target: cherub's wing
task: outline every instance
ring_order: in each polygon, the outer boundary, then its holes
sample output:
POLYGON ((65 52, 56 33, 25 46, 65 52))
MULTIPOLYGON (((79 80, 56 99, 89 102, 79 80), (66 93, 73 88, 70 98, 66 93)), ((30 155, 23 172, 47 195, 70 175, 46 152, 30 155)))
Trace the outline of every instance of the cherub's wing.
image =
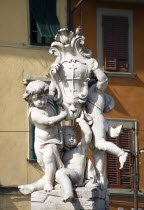
POLYGON ((104 92, 105 100, 105 104, 104 108, 103 113, 107 113, 111 111, 112 111, 113 107, 114 109, 115 104, 114 99, 109 95, 105 93, 104 92))

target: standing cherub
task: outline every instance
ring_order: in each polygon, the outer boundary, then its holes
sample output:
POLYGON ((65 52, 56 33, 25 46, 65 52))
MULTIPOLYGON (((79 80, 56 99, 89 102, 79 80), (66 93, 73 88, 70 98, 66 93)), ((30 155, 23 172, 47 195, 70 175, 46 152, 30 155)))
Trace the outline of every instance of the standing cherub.
POLYGON ((116 155, 119 159, 120 165, 120 169, 122 169, 123 168, 127 158, 128 154, 128 153, 123 150, 113 143, 108 141, 106 141, 106 137, 107 133, 110 137, 116 137, 120 134, 122 129, 122 125, 117 126, 116 128, 112 128, 109 124, 105 118, 103 114, 108 112, 112 110, 114 107, 114 101, 112 97, 107 94, 103 93, 107 87, 108 83, 108 79, 106 75, 99 69, 95 69, 95 75, 92 75, 92 76, 91 80, 95 80, 94 84, 90 86, 88 91, 88 95, 85 107, 86 107, 86 112, 88 116, 92 121, 92 123, 91 127, 93 135, 93 139, 91 144, 90 147, 92 151, 95 166, 97 175, 98 182, 100 182, 103 186, 104 184, 104 152, 108 152, 108 153, 116 155), (98 78, 98 74, 102 76, 98 78))
MULTIPOLYGON (((59 152, 60 150, 63 146, 63 142, 60 136, 61 136, 60 126, 57 124, 65 118, 67 114, 66 111, 62 111, 59 115, 57 115, 53 102, 48 95, 49 87, 45 82, 38 80, 29 83, 23 96, 23 97, 29 104, 29 118, 31 122, 35 125, 35 142, 34 147, 37 158, 37 161, 45 173, 45 179, 44 190, 47 191, 51 191, 53 188, 56 170, 63 167, 63 164, 60 158, 60 154, 59 152)), ((19 187, 21 192, 25 191, 25 185, 23 185, 19 187)))

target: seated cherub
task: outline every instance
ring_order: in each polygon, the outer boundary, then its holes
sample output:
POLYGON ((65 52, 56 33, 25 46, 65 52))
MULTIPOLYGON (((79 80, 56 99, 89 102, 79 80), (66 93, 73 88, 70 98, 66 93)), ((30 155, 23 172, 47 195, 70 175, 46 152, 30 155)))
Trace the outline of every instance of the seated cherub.
MULTIPOLYGON (((23 96, 23 97, 29 104, 29 118, 31 122, 35 125, 35 140, 34 147, 37 159, 37 161, 45 173, 45 179, 44 190, 47 191, 51 191, 53 188, 56 170, 63 167, 63 164, 60 158, 60 154, 59 152, 60 150, 63 146, 63 142, 61 136, 60 125, 58 125, 59 122, 65 118, 67 114, 66 111, 62 111, 59 115, 57 115, 53 102, 48 95, 49 86, 45 82, 37 80, 29 83, 23 96)), ((21 192, 23 193, 24 189, 24 185, 19 187, 21 192)))
POLYGON ((64 165, 65 168, 62 168, 56 171, 56 182, 58 182, 62 187, 64 191, 64 196, 63 201, 66 202, 70 201, 71 203, 74 199, 73 189, 73 185, 77 186, 81 186, 84 180, 84 175, 86 167, 86 159, 87 151, 89 147, 89 143, 90 143, 92 137, 92 133, 90 128, 86 121, 83 118, 83 113, 82 116, 76 120, 79 124, 82 132, 82 138, 81 142, 77 144, 76 136, 76 132, 73 126, 65 126, 65 129, 63 130, 64 138, 64 147, 65 151, 62 158, 64 165))

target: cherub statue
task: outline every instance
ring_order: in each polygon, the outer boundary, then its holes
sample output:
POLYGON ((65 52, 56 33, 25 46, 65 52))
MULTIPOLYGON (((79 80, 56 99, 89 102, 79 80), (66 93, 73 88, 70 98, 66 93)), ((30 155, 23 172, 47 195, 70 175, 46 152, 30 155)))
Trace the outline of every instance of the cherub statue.
POLYGON ((103 151, 109 152, 119 157, 120 165, 122 169, 128 154, 114 144, 106 141, 106 133, 109 133, 110 137, 115 137, 119 135, 121 131, 122 126, 120 126, 115 129, 109 126, 103 115, 104 112, 107 112, 112 110, 114 106, 113 98, 103 93, 108 85, 108 79, 106 75, 102 70, 98 68, 98 63, 95 58, 91 58, 91 52, 84 52, 84 47, 83 47, 85 39, 83 36, 75 35, 71 30, 70 32, 65 28, 59 30, 55 38, 55 40, 52 44, 49 52, 53 54, 57 57, 55 62, 51 66, 49 71, 51 78, 50 93, 55 101, 63 107, 67 112, 67 119, 72 120, 77 119, 80 115, 86 103, 86 109, 85 114, 92 119, 92 124, 91 128, 93 133, 93 139, 92 143, 95 145, 90 147, 93 151, 93 156, 95 161, 95 165, 100 183, 103 183, 104 178, 103 173, 103 166, 104 162, 103 155, 103 151), (92 73, 96 79, 95 83, 90 87, 88 85, 92 73))
MULTIPOLYGON (((33 81, 29 83, 23 96, 23 97, 29 104, 29 118, 31 122, 35 125, 35 140, 34 147, 37 159, 37 161, 41 167, 45 174, 45 178, 44 189, 46 191, 50 191, 53 189, 54 183, 54 179, 56 170, 63 167, 63 164, 61 160, 59 151, 63 146, 63 142, 61 136, 60 126, 58 123, 63 120, 66 116, 67 115, 66 111, 62 111, 59 115, 57 115, 53 102, 49 97, 48 95, 49 87, 45 82, 38 80, 37 81, 33 81)), ((25 185, 19 187, 22 194, 25 190, 25 185)))
POLYGON ((85 120, 83 115, 82 113, 81 117, 76 120, 80 126, 82 133, 82 137, 81 141, 77 144, 76 133, 73 126, 72 126, 67 127, 66 125, 64 131, 63 129, 64 139, 64 145, 65 151, 62 159, 65 167, 60 169, 56 171, 56 180, 62 187, 64 191, 64 196, 63 200, 64 202, 73 201, 74 197, 73 190, 73 185, 78 186, 82 186, 85 176, 84 178, 86 166, 86 161, 87 151, 92 138, 92 134, 91 130, 89 126, 85 120))
MULTIPOLYGON (((78 186, 82 186, 85 177, 86 163, 86 157, 90 142, 91 142, 92 134, 90 127, 84 119, 83 120, 84 116, 83 113, 80 118, 76 119, 79 124, 81 128, 82 134, 82 138, 81 142, 77 144, 76 129, 72 126, 64 126, 63 128, 64 151, 63 155, 62 160, 64 164, 64 168, 61 168, 56 171, 55 178, 56 182, 60 184, 64 191, 64 196, 63 201, 66 202, 70 202, 74 201, 73 186, 74 185, 78 186)), ((26 195, 39 190, 43 190, 43 189, 45 185, 46 175, 43 176, 43 177, 36 182, 31 184, 23 185, 19 187, 21 192, 26 195)))
MULTIPOLYGON (((95 80, 94 84, 90 85, 88 93, 88 95, 85 107, 86 107, 86 115, 88 115, 89 119, 92 120, 92 125, 91 127, 93 135, 93 139, 91 144, 90 147, 92 151, 96 169, 98 181, 102 184, 104 184, 104 151, 115 155, 120 158, 119 159, 120 165, 120 169, 122 169, 127 158, 128 154, 129 153, 122 151, 124 150, 118 147, 118 146, 111 142, 106 141, 106 137, 107 133, 110 137, 116 137, 120 134, 122 129, 122 125, 119 126, 115 128, 112 128, 108 123, 103 114, 108 112, 112 110, 114 106, 114 101, 112 97, 107 94, 104 93, 108 83, 106 81, 102 86, 100 82, 93 74, 91 80, 95 80)), ((103 81, 106 77, 106 76, 103 72, 103 81)))
POLYGON ((83 46, 85 38, 68 31, 67 29, 60 29, 53 42, 49 52, 57 56, 56 61, 51 65, 50 70, 51 82, 49 90, 49 96, 47 96, 48 92, 48 86, 39 80, 37 88, 34 82, 29 84, 24 95, 25 100, 29 102, 30 106, 29 111, 29 117, 30 119, 36 127, 35 150, 38 161, 45 173, 44 177, 33 184, 20 186, 20 191, 24 194, 32 193, 34 191, 43 189, 49 191, 53 189, 54 181, 54 176, 57 182, 64 188, 64 202, 71 201, 74 199, 72 184, 79 186, 83 183, 86 160, 86 154, 89 147, 91 148, 95 162, 94 163, 96 169, 98 182, 104 187, 104 175, 103 171, 104 161, 104 151, 114 154, 119 157, 120 164, 120 168, 122 168, 126 160, 128 154, 114 144, 106 141, 106 136, 107 132, 111 137, 116 137, 120 134, 122 127, 112 128, 108 123, 102 114, 112 110, 114 106, 114 100, 104 92, 108 84, 108 79, 106 75, 102 70, 98 68, 98 62, 93 58, 91 58, 91 53, 85 53, 83 46), (60 129, 57 123, 64 119, 67 120, 75 120, 79 123, 82 133, 82 138, 81 143, 77 144, 73 128, 71 132, 68 128, 64 132, 64 146, 65 150, 61 162, 59 148, 62 148, 63 143, 60 137, 60 129), (66 110, 56 116, 56 114, 52 100, 53 100, 66 110), (90 85, 90 79, 94 79, 94 83, 90 85), (94 78, 90 78, 92 74, 94 78))

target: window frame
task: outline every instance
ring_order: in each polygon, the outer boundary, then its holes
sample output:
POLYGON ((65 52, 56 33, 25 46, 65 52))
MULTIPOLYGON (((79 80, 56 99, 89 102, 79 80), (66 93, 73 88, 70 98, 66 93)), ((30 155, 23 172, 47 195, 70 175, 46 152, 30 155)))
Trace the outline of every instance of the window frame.
MULTIPOLYGON (((134 145, 133 146, 133 151, 131 151, 137 153, 138 151, 138 146, 137 129, 137 120, 135 119, 129 119, 113 118, 106 118, 109 123, 112 127, 115 127, 119 125, 123 125, 124 128, 130 128, 133 132, 132 138, 131 141, 134 145)), ((117 188, 113 187, 115 188, 110 187, 109 190, 110 193, 113 194, 119 194, 132 195, 134 193, 129 189, 131 188, 117 188)), ((138 163, 136 166, 136 167, 138 171, 138 163)), ((106 161, 105 162, 106 164, 106 161)))
MULTIPOLYGON (((30 48, 34 49, 32 48, 37 49, 46 49, 44 50, 50 49, 51 45, 52 44, 48 45, 38 44, 35 45, 31 44, 31 30, 30 15, 30 0, 27 0, 27 47, 30 48)), ((58 5, 57 0, 56 1, 56 12, 57 10, 57 3, 58 5)), ((60 23, 59 17, 57 17, 59 21, 60 23)))
POLYGON ((128 54, 129 68, 128 72, 115 72, 105 71, 105 72, 108 76, 125 77, 135 77, 136 74, 134 73, 133 68, 133 11, 131 10, 112 9, 108 8, 97 8, 96 12, 97 14, 97 59, 99 66, 99 68, 103 69, 103 37, 102 20, 102 16, 113 16, 128 17, 129 28, 128 37, 128 54))

